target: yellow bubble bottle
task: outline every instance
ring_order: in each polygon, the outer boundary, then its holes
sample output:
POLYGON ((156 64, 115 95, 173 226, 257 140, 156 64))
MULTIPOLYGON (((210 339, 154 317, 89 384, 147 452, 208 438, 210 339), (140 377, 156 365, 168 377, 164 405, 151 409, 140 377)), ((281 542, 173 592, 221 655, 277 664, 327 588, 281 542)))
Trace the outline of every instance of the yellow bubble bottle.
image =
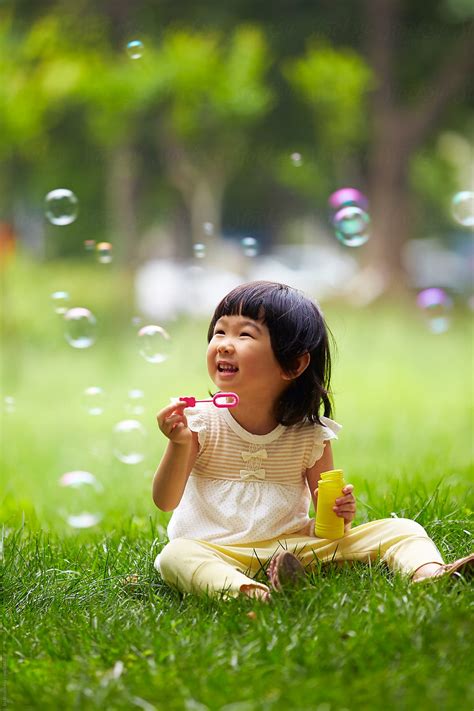
POLYGON ((322 473, 318 486, 318 494, 315 527, 315 536, 332 540, 344 537, 344 519, 336 515, 333 509, 336 499, 343 495, 341 490, 345 485, 343 474, 343 470, 332 470, 322 473))

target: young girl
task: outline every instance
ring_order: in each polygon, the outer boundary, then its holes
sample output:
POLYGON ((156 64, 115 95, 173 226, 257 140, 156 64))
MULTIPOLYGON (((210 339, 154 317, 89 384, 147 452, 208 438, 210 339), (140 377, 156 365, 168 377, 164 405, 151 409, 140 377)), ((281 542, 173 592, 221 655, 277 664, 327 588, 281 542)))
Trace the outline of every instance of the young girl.
POLYGON ((184 592, 249 596, 269 600, 269 587, 279 590, 285 582, 294 582, 317 561, 369 561, 380 557, 391 569, 410 575, 413 581, 473 571, 474 555, 447 565, 421 525, 412 520, 400 518, 371 521, 351 529, 356 509, 353 486, 348 483, 334 503, 334 510, 345 522, 345 536, 337 540, 318 539, 314 532, 314 522, 308 515, 312 495, 316 510, 320 473, 333 469, 331 443, 342 426, 333 421, 330 397, 331 365, 328 332, 322 315, 316 305, 296 290, 282 284, 262 281, 241 285, 230 292, 217 306, 208 330, 207 370, 218 390, 236 392, 240 403, 232 409, 220 409, 208 404, 187 408, 185 403, 173 403, 157 413, 158 426, 170 441, 153 480, 153 501, 163 511, 174 510, 168 529, 169 541, 155 561, 155 566, 168 584, 184 592), (253 577, 267 567, 269 586, 253 577))

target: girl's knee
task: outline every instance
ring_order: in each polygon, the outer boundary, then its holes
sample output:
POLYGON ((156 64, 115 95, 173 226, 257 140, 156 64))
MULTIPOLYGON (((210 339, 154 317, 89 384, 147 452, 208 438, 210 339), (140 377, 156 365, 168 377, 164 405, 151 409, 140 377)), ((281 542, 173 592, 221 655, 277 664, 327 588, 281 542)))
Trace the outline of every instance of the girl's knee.
POLYGON ((159 559, 159 569, 164 578, 166 575, 167 571, 176 567, 176 561, 182 559, 187 554, 189 554, 190 547, 193 545, 194 541, 184 538, 176 538, 171 541, 163 548, 158 557, 159 559))
POLYGON ((406 535, 410 535, 427 537, 427 534, 424 528, 419 523, 412 519, 406 518, 396 518, 390 520, 396 524, 397 530, 406 535))

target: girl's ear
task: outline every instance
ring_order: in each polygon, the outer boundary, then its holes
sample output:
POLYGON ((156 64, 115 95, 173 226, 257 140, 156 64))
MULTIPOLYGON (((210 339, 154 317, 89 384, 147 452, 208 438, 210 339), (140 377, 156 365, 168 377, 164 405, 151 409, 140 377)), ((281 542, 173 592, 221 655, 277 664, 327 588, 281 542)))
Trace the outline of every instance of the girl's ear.
POLYGON ((304 372, 308 366, 310 362, 311 358, 310 354, 307 352, 295 359, 295 366, 289 371, 283 373, 282 376, 284 380, 294 380, 300 376, 304 372))

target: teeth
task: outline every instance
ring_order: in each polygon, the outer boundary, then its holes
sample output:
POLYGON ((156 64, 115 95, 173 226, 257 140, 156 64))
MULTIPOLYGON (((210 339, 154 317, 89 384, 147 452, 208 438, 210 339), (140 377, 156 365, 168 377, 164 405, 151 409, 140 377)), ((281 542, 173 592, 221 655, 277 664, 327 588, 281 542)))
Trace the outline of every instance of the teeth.
POLYGON ((238 369, 236 367, 228 365, 224 365, 220 364, 218 366, 218 370, 221 372, 236 372, 238 369))

